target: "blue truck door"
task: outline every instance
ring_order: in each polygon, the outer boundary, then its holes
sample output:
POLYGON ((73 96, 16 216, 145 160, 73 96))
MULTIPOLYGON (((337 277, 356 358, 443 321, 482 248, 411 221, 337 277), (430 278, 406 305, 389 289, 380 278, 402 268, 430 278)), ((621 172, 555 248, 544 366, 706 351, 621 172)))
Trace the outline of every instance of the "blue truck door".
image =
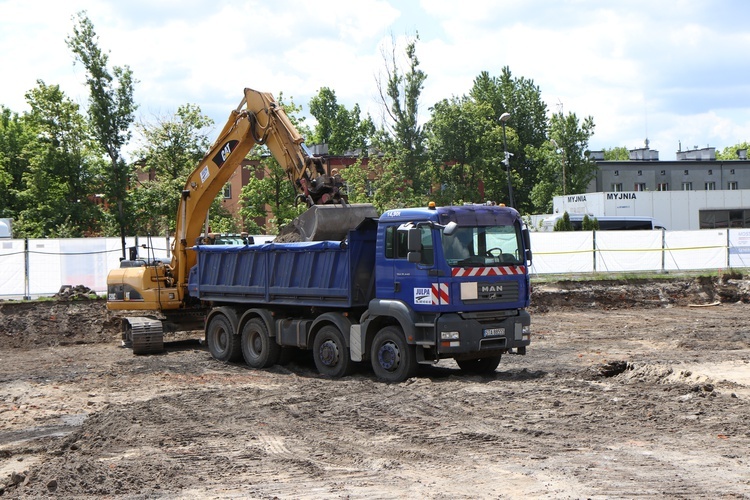
POLYGON ((422 242, 421 257, 418 263, 408 262, 407 239, 406 231, 398 231, 398 225, 387 226, 385 230, 385 262, 382 268, 382 272, 377 282, 377 294, 379 298, 400 300, 407 304, 415 310, 426 310, 441 303, 441 290, 444 292, 442 299, 447 300, 447 290, 442 290, 437 275, 434 271, 435 254, 432 230, 429 224, 418 225, 422 242))

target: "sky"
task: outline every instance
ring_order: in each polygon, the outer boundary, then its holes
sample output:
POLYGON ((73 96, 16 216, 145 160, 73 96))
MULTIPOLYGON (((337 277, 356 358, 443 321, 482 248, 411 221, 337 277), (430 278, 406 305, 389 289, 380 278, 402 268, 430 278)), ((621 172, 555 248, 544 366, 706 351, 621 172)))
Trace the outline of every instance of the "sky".
POLYGON ((533 80, 550 112, 574 113, 580 118, 591 115, 596 126, 588 148, 592 150, 622 146, 632 149, 643 147, 646 138, 661 160, 674 160, 676 151, 712 146, 719 150, 750 139, 750 3, 745 0, 463 0, 269 0, 0 0, 0 104, 19 114, 29 109, 24 96, 39 80, 60 86, 67 96, 85 107, 88 96, 84 71, 64 41, 72 34, 75 14, 84 10, 96 29, 99 47, 108 52, 110 66, 130 66, 136 80, 137 121, 148 123, 173 115, 181 104, 195 104, 214 121, 216 135, 248 87, 282 96, 309 111, 309 100, 323 87, 334 89, 339 103, 350 109, 357 104, 379 124, 384 111, 378 96, 378 80, 385 78, 385 57, 394 45, 403 64, 405 41, 417 35, 416 54, 426 78, 420 101, 420 120, 428 120, 430 107, 441 100, 469 94, 475 78, 483 71, 498 77, 506 65, 514 76, 533 80))

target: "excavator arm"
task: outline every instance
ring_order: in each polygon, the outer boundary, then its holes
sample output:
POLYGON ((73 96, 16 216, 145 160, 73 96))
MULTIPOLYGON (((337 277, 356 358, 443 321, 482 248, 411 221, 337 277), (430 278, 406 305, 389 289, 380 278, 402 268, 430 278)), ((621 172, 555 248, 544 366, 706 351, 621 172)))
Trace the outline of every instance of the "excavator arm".
MULTIPOLYGON (((377 216, 372 205, 348 205, 339 180, 331 175, 322 159, 312 156, 287 115, 270 93, 265 93, 246 88, 241 102, 231 115, 211 148, 188 178, 182 191, 177 216, 175 237, 171 265, 135 266, 129 261, 123 262, 120 268, 109 271, 107 308, 115 310, 131 310, 174 311, 186 307, 188 271, 196 264, 196 254, 188 250, 201 234, 212 202, 253 147, 265 144, 298 190, 297 201, 302 200, 313 209, 306 212, 288 226, 287 232, 297 240, 343 239, 348 229, 357 225, 363 218, 377 216)), ((150 332, 159 321, 154 320, 142 327, 143 332, 150 332)), ((136 326, 126 320, 124 324, 131 333, 136 326)), ((146 334, 135 337, 147 338, 146 334)))
POLYGON ((321 160, 312 156, 304 145, 304 140, 297 131, 282 108, 278 104, 270 93, 265 93, 246 88, 242 100, 236 109, 232 111, 226 124, 211 148, 188 178, 181 195, 177 218, 172 268, 178 286, 182 291, 187 282, 187 273, 195 263, 195 255, 187 250, 201 233, 210 206, 238 166, 254 146, 265 144, 293 182, 298 185, 304 185, 326 173, 321 160))

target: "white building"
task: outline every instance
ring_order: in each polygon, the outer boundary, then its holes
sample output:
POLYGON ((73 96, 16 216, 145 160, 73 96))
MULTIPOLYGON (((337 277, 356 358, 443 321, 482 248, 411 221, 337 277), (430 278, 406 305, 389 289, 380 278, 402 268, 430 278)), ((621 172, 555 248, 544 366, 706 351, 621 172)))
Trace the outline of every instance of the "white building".
POLYGON ((587 193, 553 197, 553 210, 556 215, 566 212, 570 214, 588 214, 595 217, 602 216, 641 216, 654 218, 670 230, 689 230, 733 227, 737 228, 750 227, 750 189, 734 190, 666 191, 628 191, 587 193))

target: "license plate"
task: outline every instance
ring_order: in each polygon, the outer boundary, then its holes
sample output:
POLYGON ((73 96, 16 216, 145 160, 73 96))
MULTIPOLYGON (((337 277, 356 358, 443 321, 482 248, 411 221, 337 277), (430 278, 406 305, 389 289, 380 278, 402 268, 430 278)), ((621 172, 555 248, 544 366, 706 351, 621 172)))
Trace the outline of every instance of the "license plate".
POLYGON ((495 336, 504 336, 505 334, 505 328, 487 328, 489 329, 484 329, 483 333, 484 337, 495 336))

